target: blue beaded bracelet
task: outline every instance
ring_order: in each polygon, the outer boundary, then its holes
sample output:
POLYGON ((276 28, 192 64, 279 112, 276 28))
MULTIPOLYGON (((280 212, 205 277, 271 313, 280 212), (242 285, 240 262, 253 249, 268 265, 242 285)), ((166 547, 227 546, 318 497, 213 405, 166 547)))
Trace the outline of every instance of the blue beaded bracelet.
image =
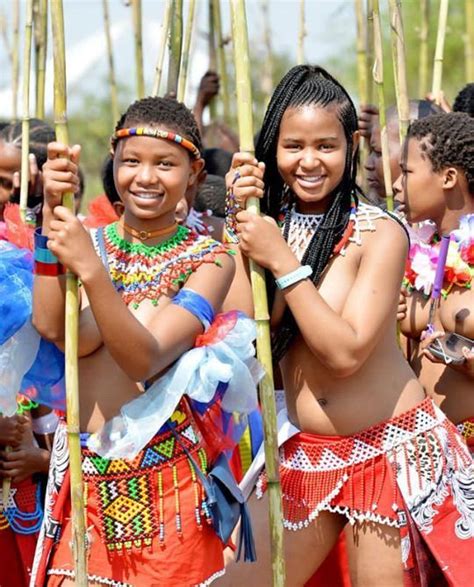
POLYGON ((304 265, 299 267, 295 270, 275 280, 278 289, 282 290, 312 275, 313 271, 312 267, 308 265, 304 265))

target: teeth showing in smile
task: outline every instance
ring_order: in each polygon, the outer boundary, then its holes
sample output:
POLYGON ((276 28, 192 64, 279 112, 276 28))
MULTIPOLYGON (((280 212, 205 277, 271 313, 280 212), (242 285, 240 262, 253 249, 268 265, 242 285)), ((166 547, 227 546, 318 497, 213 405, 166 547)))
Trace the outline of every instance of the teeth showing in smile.
POLYGON ((153 193, 142 193, 144 192, 139 193, 135 192, 133 195, 142 199, 149 199, 149 200, 153 199, 157 199, 161 197, 162 196, 161 194, 153 193))
POLYGON ((310 183, 316 183, 324 178, 323 177, 322 175, 317 175, 319 176, 298 176, 298 179, 310 183))

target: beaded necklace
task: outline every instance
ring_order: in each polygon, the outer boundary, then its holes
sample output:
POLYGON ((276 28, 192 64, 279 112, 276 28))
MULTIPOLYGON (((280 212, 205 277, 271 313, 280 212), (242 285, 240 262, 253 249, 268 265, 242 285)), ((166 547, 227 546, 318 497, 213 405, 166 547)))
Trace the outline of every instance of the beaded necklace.
MULTIPOLYGON (((434 224, 426 223, 416 230, 411 226, 409 230, 411 243, 409 254, 406 264, 404 280, 404 286, 409 292, 416 290, 420 292, 426 297, 430 296, 433 286, 440 248, 440 240, 434 224)), ((445 300, 454 286, 471 289, 474 282, 474 214, 469 214, 460 218, 460 224, 457 230, 452 231, 448 251, 444 272, 444 284, 441 294, 445 300)))
MULTIPOLYGON (((290 218, 288 230, 287 243, 298 259, 301 262, 311 240, 314 234, 320 227, 324 214, 303 214, 297 212, 294 205, 290 211, 290 218)), ((353 234, 356 227, 358 207, 354 197, 351 202, 351 207, 349 221, 340 240, 336 244, 333 251, 334 255, 342 253, 353 234)))
MULTIPOLYGON (((128 241, 121 237, 117 230, 118 222, 106 226, 103 232, 103 241, 111 279, 127 305, 131 304, 135 310, 143 300, 148 299, 154 306, 158 305, 158 298, 171 290, 177 290, 199 266, 205 263, 221 264, 216 255, 223 253, 234 254, 221 244, 207 236, 199 236, 182 226, 178 226, 175 234, 166 240, 152 246, 128 241)), ((99 231, 96 236, 98 250, 100 250, 99 231)))

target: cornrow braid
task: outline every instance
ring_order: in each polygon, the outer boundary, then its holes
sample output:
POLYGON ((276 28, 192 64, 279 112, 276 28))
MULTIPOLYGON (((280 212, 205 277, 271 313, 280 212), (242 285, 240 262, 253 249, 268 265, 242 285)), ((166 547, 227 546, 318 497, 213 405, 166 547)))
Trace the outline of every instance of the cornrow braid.
MULTIPOLYGON (((30 121, 29 144, 29 152, 35 155, 39 170, 41 170, 47 159, 47 147, 48 143, 55 141, 56 137, 54 129, 48 124, 41 119, 32 118, 30 121)), ((20 150, 22 146, 22 122, 16 122, 8 125, 0 130, 0 139, 20 150)))
POLYGON ((443 113, 416 121, 411 124, 408 131, 407 139, 414 138, 421 142, 421 148, 430 162, 435 172, 450 166, 460 169, 465 175, 470 193, 474 196, 474 118, 463 112, 453 112, 448 114, 443 113))
MULTIPOLYGON (((278 84, 271 99, 265 116, 256 147, 256 158, 266 164, 265 175, 265 192, 261 208, 276 220, 284 205, 288 204, 288 211, 285 217, 283 235, 287 241, 288 236, 293 194, 289 193, 289 201, 285 201, 287 192, 278 170, 276 153, 281 122, 287 108, 300 108, 308 105, 333 109, 343 128, 347 144, 345 167, 342 179, 331 195, 331 202, 325 213, 320 226, 313 236, 302 259, 302 263, 310 265, 313 269, 312 280, 317 285, 338 241, 341 237, 348 223, 352 196, 356 197, 357 149, 353 150, 353 135, 358 129, 357 115, 355 107, 349 95, 339 82, 320 66, 300 65, 291 69, 278 84)), ((274 359, 278 362, 287 351, 298 332, 298 326, 290 310, 286 308, 280 325, 272 337, 274 359)), ((274 299, 275 287, 273 281, 268 279, 270 300, 274 299)))
POLYGON ((162 125, 166 129, 177 133, 189 140, 202 152, 202 139, 195 119, 192 113, 184 104, 179 102, 173 98, 155 97, 148 97, 136 101, 130 105, 126 111, 119 120, 115 128, 115 133, 120 129, 137 126, 151 125, 155 126, 162 125))

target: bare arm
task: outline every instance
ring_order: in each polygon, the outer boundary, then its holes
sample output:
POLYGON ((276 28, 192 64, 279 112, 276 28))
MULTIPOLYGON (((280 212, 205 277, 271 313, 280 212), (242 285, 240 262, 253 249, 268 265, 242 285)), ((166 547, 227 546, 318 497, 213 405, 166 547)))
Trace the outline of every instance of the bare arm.
MULTIPOLYGON (((346 377, 357 371, 367 359, 379 340, 389 316, 393 314, 395 330, 396 310, 408 244, 402 229, 396 223, 386 220, 378 220, 378 231, 366 234, 358 273, 341 315, 330 307, 309 278, 283 290, 283 295, 297 322, 301 333, 311 351, 337 377, 346 377)), ((276 224, 269 219, 252 216, 245 211, 238 214, 241 245, 245 253, 270 270, 278 278, 295 270, 300 264, 282 237, 276 224)))
MULTIPOLYGON (((44 164, 42 173, 43 179, 44 197, 42 234, 48 236, 51 231, 51 223, 54 219, 54 208, 61 204, 63 194, 67 191, 75 192, 79 185, 78 170, 77 166, 81 149, 77 146, 70 148, 58 143, 49 143, 48 148, 48 161, 44 164)), ((58 277, 35 275, 33 293, 33 324, 43 337, 56 343, 64 342, 65 332, 65 276, 58 277)))
MULTIPOLYGON (((349 376, 358 370, 368 358, 379 341, 388 318, 393 313, 395 330, 395 312, 397 305, 408 243, 402 230, 395 223, 381 220, 377 232, 366 236, 370 241, 366 243, 357 276, 344 307, 342 314, 338 315, 324 300, 310 280, 302 281, 292 287, 283 290, 284 296, 298 324, 301 333, 309 347, 316 357, 333 371, 336 376, 344 377, 349 376)), ((284 271, 274 277, 279 277, 288 271, 284 271)))
MULTIPOLYGON (((162 311, 157 311, 149 324, 143 325, 126 306, 112 284, 108 275, 100 262, 89 269, 81 278, 89 300, 94 317, 105 345, 117 364, 135 381, 147 380, 161 371, 173 362, 184 352, 191 348, 197 335, 202 332, 202 326, 199 320, 185 309, 169 303, 162 311)), ((203 264, 188 280, 186 285, 207 299, 216 311, 220 309, 234 274, 234 261, 227 255, 221 255, 222 268, 212 264, 203 264)))

